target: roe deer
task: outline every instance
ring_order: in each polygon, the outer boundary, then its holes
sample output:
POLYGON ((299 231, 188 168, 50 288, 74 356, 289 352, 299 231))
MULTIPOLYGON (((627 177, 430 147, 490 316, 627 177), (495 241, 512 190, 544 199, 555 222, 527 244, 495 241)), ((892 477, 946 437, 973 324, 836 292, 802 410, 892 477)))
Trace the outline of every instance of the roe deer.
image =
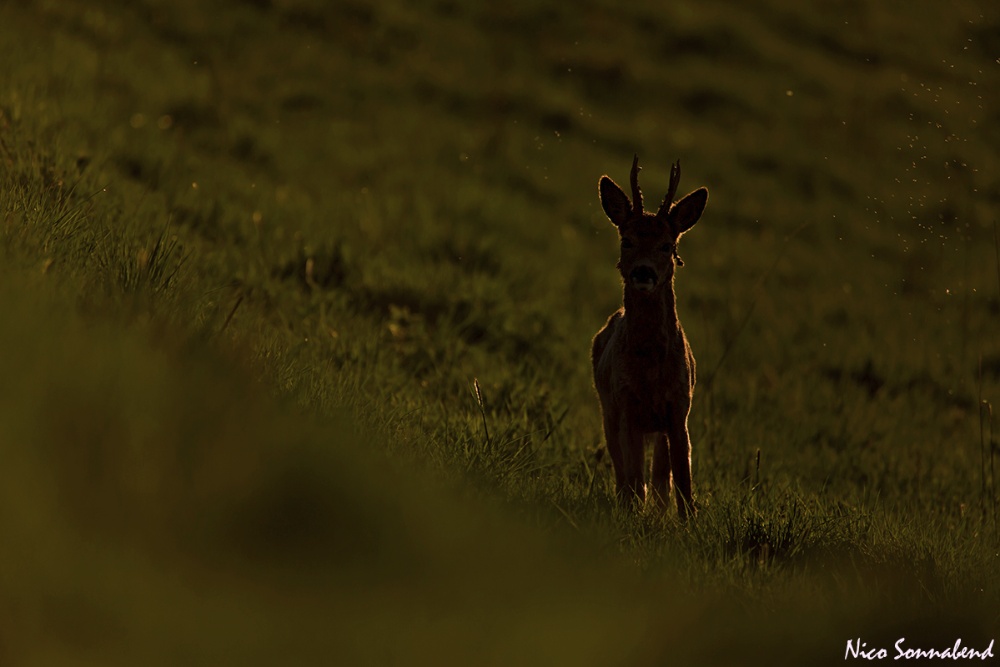
POLYGON ((619 231, 621 250, 617 266, 624 281, 623 308, 614 313, 593 340, 592 357, 595 384, 601 404, 605 437, 615 472, 618 497, 625 502, 644 501, 644 436, 655 433, 652 469, 652 488, 661 505, 668 504, 670 487, 674 487, 679 514, 682 519, 694 511, 691 470, 691 448, 687 425, 695 381, 695 361, 677 315, 673 282, 675 266, 682 264, 677 252, 678 240, 700 219, 708 200, 708 190, 702 187, 673 203, 680 177, 679 160, 672 167, 668 192, 655 215, 644 211, 638 181, 638 156, 634 158, 631 173, 632 201, 612 179, 605 175, 600 179, 599 190, 604 211, 619 231))

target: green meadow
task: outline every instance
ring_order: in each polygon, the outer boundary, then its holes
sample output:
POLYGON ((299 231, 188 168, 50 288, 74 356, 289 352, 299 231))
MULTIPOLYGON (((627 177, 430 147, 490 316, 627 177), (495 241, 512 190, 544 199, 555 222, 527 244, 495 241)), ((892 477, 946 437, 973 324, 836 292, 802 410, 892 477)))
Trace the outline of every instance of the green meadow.
POLYGON ((1000 97, 1000 8, 988 2, 616 2, 322 0, 6 0, 0 14, 0 665, 631 665, 843 664, 849 640, 897 656, 894 646, 984 649, 1000 632, 1000 97), (705 214, 680 244, 677 308, 699 366, 690 424, 698 517, 685 525, 651 505, 634 512, 618 507, 590 370, 590 339, 621 302, 617 236, 597 200, 602 173, 623 184, 638 152, 647 202, 663 197, 673 160, 682 161, 680 195, 704 184, 712 193, 705 214))

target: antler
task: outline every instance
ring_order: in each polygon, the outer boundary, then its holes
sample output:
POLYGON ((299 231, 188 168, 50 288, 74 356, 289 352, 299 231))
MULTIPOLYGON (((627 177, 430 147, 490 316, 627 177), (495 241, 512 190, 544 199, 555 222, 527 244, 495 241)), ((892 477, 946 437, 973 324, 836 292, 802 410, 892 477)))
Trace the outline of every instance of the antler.
POLYGON ((672 166, 668 191, 658 211, 657 215, 665 214, 671 206, 675 197, 680 178, 680 164, 678 159, 672 166))
POLYGON ((635 216, 641 216, 643 212, 643 208, 641 191, 638 184, 638 173, 641 169, 638 165, 638 156, 635 154, 630 177, 632 193, 632 197, 633 211, 635 216))

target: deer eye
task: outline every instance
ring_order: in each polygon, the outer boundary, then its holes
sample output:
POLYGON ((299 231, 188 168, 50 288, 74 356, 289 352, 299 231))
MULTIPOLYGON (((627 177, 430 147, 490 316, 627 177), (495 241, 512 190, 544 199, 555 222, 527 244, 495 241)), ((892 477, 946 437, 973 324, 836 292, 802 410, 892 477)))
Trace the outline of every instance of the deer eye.
POLYGON ((631 249, 634 247, 634 243, 630 239, 626 238, 621 238, 621 249, 631 249))
POLYGON ((670 243, 666 243, 662 245, 661 245, 659 249, 662 252, 667 252, 665 253, 673 252, 674 248, 674 244, 670 243))

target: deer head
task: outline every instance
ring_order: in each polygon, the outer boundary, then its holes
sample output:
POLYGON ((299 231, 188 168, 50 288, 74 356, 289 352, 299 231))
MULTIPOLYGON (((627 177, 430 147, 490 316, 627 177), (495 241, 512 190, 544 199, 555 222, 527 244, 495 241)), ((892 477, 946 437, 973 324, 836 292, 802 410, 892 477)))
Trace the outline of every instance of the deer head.
POLYGON ((634 159, 630 176, 632 195, 631 201, 622 189, 607 175, 600 178, 599 188, 602 205, 611 222, 618 228, 621 245, 621 252, 618 267, 628 289, 647 294, 657 293, 664 284, 669 285, 673 277, 675 266, 682 264, 677 252, 677 245, 681 236, 695 224, 703 213, 708 197, 708 190, 702 187, 673 202, 679 182, 680 172, 679 160, 672 166, 669 189, 656 214, 644 212, 641 193, 638 183, 638 155, 634 159))

